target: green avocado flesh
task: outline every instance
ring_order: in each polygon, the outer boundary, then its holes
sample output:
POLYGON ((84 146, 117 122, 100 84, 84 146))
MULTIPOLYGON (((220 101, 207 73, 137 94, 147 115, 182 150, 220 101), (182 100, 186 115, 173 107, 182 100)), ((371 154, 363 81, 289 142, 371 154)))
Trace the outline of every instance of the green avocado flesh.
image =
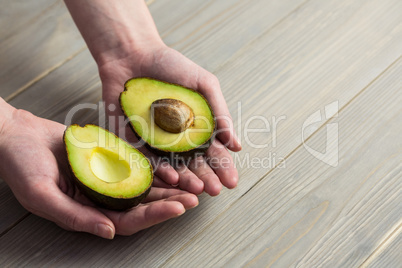
POLYGON ((215 122, 213 112, 205 98, 199 93, 191 89, 157 80, 149 78, 133 78, 126 82, 125 89, 120 96, 120 103, 123 111, 128 118, 135 133, 151 147, 160 151, 178 153, 191 151, 198 147, 207 143, 211 138, 215 129, 215 122), (193 124, 182 132, 178 133, 169 132, 161 128, 154 122, 153 113, 151 106, 153 102, 164 99, 172 99, 181 101, 191 108, 194 115, 194 120, 193 124))
POLYGON ((138 204, 145 198, 149 191, 153 180, 152 166, 148 160, 143 154, 123 140, 106 130, 94 125, 87 125, 83 127, 76 125, 71 125, 66 130, 64 136, 64 140, 67 152, 69 164, 74 175, 78 186, 85 195, 97 204, 110 209, 125 210, 138 204))

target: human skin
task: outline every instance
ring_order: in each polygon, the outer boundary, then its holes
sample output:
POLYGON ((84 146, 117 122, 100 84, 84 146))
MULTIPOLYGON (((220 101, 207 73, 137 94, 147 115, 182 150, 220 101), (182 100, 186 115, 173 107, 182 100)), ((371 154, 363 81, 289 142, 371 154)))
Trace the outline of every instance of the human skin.
MULTIPOLYGON (((166 46, 160 37, 144 0, 121 0, 113 2, 98 0, 81 1, 77 0, 65 0, 68 7, 98 66, 102 83, 103 97, 109 117, 115 117, 114 122, 122 122, 117 118, 124 118, 118 100, 124 84, 129 79, 135 77, 150 77, 177 84, 197 90, 207 98, 216 116, 217 128, 217 137, 207 152, 205 157, 198 157, 187 166, 181 165, 176 171, 168 165, 162 165, 156 166, 156 173, 168 183, 173 185, 177 185, 182 189, 199 195, 204 191, 213 196, 218 195, 222 189, 222 185, 231 188, 236 187, 238 180, 238 174, 232 158, 227 149, 237 152, 242 149, 233 128, 233 124, 217 78, 212 74, 199 66, 178 52, 166 46)), ((133 143, 137 141, 135 136, 126 124, 116 124, 113 129, 121 137, 133 143)), ((147 156, 156 159, 153 155, 141 148, 147 156)))
MULTIPOLYGON (((231 157, 227 150, 238 151, 242 148, 234 133, 229 113, 217 78, 162 42, 145 3, 140 0, 121 0, 112 2, 101 0, 65 0, 67 5, 89 48, 98 66, 103 88, 103 96, 110 117, 123 117, 122 113, 118 107, 118 98, 125 81, 133 77, 147 76, 182 85, 200 91, 209 101, 217 117, 218 137, 209 149, 205 158, 201 157, 191 162, 188 167, 182 166, 175 170, 169 165, 156 165, 156 175, 151 192, 141 205, 124 212, 119 212, 103 209, 96 206, 83 196, 71 181, 63 141, 64 125, 37 117, 26 111, 15 109, 0 98, 0 176, 9 186, 18 200, 28 211, 54 222, 67 230, 86 232, 110 239, 116 234, 129 235, 156 224, 178 216, 199 203, 196 195, 204 191, 211 195, 218 195, 223 185, 229 188, 237 187, 238 176, 231 157), (208 158, 214 159, 215 165, 210 165, 208 158), (172 184, 177 185, 180 189, 173 188, 172 184)), ((135 136, 126 125, 116 125, 115 132, 130 142, 136 143, 135 136)), ((146 152, 153 159, 157 158, 146 152)))
POLYGON ((0 176, 9 186, 20 203, 30 212, 54 222, 63 228, 74 231, 87 232, 111 240, 115 234, 130 235, 138 231, 183 214, 186 210, 197 206, 198 198, 193 194, 180 190, 171 188, 164 182, 157 177, 149 195, 141 205, 124 212, 120 212, 103 209, 96 206, 80 193, 72 181, 71 174, 69 170, 63 140, 65 126, 56 122, 37 117, 27 111, 15 109, 0 98, 0 176))

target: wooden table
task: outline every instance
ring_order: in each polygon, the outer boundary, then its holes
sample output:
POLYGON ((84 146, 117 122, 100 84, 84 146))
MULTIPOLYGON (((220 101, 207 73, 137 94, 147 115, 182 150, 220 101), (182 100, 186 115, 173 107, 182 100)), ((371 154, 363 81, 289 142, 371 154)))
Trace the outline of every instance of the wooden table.
MULTIPOLYGON (((154 0, 149 5, 161 35, 166 43, 218 76, 244 147, 242 151, 234 156, 240 175, 240 184, 235 190, 224 190, 218 197, 200 196, 200 205, 182 216, 138 233, 130 237, 118 237, 109 241, 87 234, 67 232, 50 222, 29 213, 20 206, 5 183, 0 180, 0 266, 133 267, 214 267, 218 266, 329 267, 402 267, 402 177, 401 173, 402 149, 402 0, 386 0, 154 0)), ((79 103, 98 103, 101 99, 101 86, 96 66, 63 3, 57 0, 14 1, 0 0, 0 93, 10 104, 30 111, 39 116, 62 122, 70 109, 79 103)), ((73 120, 81 124, 98 122, 98 111, 86 110, 73 120)))

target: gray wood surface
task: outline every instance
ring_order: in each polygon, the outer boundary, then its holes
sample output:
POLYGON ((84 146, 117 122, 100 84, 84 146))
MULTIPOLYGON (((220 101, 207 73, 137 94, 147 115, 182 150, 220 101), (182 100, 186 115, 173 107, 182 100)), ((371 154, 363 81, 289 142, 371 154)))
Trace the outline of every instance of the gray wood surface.
POLYGON ((365 263, 363 263, 362 267, 401 267, 401 258, 402 238, 401 231, 402 229, 400 224, 398 229, 390 235, 378 249, 378 250, 367 259, 365 263))
POLYGON ((27 1, 1 1, 6 2, 4 12, 11 12, 15 11, 17 13, 7 16, 1 20, 3 31, 8 30, 0 40, 0 52, 1 58, 0 79, 1 89, 0 96, 8 100, 17 94, 25 90, 44 77, 69 60, 85 48, 85 44, 80 35, 62 1, 41 1, 26 4, 27 1), (18 23, 18 17, 23 16, 20 14, 28 14, 28 19, 22 19, 23 23, 18 23), (16 6, 13 8, 8 6, 16 6), (16 25, 13 21, 17 21, 16 25))
MULTIPOLYGON (((213 266, 224 266, 231 267, 241 265, 260 267, 268 264, 279 267, 297 266, 304 267, 313 267, 319 265, 326 267, 355 267, 362 263, 384 241, 389 231, 400 227, 402 206, 400 198, 402 193, 402 141, 398 137, 402 129, 402 125, 393 123, 402 121, 402 110, 400 104, 402 100, 402 81, 397 79, 402 71, 402 58, 372 85, 363 91, 357 98, 341 109, 337 117, 329 121, 339 125, 339 165, 335 169, 314 157, 302 147, 298 149, 286 160, 286 169, 277 168, 266 176, 245 195, 237 200, 196 238, 181 248, 178 253, 167 262, 167 266, 183 266, 186 262, 197 263, 207 263, 213 266), (365 119, 360 125, 355 123, 364 117, 365 119)), ((326 133, 332 129, 323 128, 311 138, 309 145, 313 148, 320 148, 333 135, 338 137, 338 131, 326 133)))
POLYGON ((0 179, 0 213, 1 217, 0 226, 0 236, 22 220, 30 214, 18 203, 18 202, 13 195, 11 191, 5 183, 0 179))
MULTIPOLYGON (((0 266, 133 266, 152 266, 185 267, 191 263, 195 266, 297 266, 356 267, 360 265, 374 267, 398 267, 402 262, 400 254, 401 242, 400 235, 402 215, 401 198, 401 115, 402 87, 400 76, 402 69, 402 2, 397 0, 339 1, 262 1, 205 1, 155 0, 150 7, 160 32, 166 42, 218 76, 237 128, 242 130, 252 116, 266 116, 271 127, 269 132, 251 133, 248 141, 240 131, 244 149, 235 159, 242 179, 235 190, 225 190, 217 197, 200 196, 200 205, 182 216, 129 237, 118 237, 110 242, 85 234, 67 232, 47 221, 25 213, 5 185, 0 180, 0 266), (313 157, 302 144, 302 132, 307 145, 321 152, 325 151, 326 123, 337 123, 339 130, 339 165, 331 167, 313 157), (303 124, 309 116, 335 101, 340 108, 339 114, 329 111, 325 119, 303 130, 303 124), (273 161, 261 169, 245 165, 244 158, 259 159, 270 156, 273 161), (252 148, 250 141, 256 144, 267 144, 265 148, 252 148), (274 119, 280 120, 276 129, 272 128, 274 119)), ((43 1, 43 5, 22 5, 20 1, 7 3, 9 15, 0 19, 0 25, 11 24, 13 16, 32 10, 31 14, 8 30, 0 30, 0 89, 0 96, 7 97, 12 105, 28 110, 37 115, 62 122, 70 109, 80 103, 97 103, 100 99, 100 84, 95 64, 61 2, 43 1), (19 52, 35 48, 37 52, 32 59, 19 52), (42 26, 51 18, 59 22, 59 27, 42 26), (11 45, 29 39, 34 41, 18 46, 11 45), (43 34, 34 35, 31 31, 43 28, 43 34), (62 54, 52 59, 46 58, 61 50, 62 54), (9 55, 18 55, 14 62, 9 55)), ((87 112, 74 119, 79 123, 97 122, 97 112, 87 112)), ((250 126, 257 128, 267 127, 262 120, 254 120, 250 126)))

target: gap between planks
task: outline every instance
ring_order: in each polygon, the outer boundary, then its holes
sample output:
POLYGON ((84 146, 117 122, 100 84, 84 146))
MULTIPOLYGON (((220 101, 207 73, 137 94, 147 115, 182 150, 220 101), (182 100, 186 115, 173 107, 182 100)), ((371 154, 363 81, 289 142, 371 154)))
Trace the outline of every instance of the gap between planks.
POLYGON ((217 72, 221 69, 222 69, 227 65, 228 65, 234 60, 238 57, 240 56, 247 51, 247 49, 259 40, 266 35, 267 35, 274 29, 288 19, 292 14, 296 13, 299 9, 310 1, 311 0, 305 0, 297 6, 281 19, 279 20, 270 27, 255 38, 251 40, 247 43, 240 49, 228 60, 220 65, 216 68, 215 72, 217 72))
POLYGON ((366 83, 367 83, 367 82, 366 81, 366 83))
POLYGON ((9 231, 19 224, 19 223, 23 221, 29 216, 33 213, 30 212, 28 212, 24 215, 14 223, 7 228, 1 233, 0 234, 0 238, 4 235, 9 231))
MULTIPOLYGON (((208 228, 233 206, 238 202, 253 188, 257 185, 272 172, 285 161, 290 157, 298 150, 304 145, 301 143, 287 155, 276 165, 265 174, 253 185, 243 194, 237 199, 233 202, 224 210, 219 214, 209 223, 200 231, 195 235, 188 241, 178 250, 163 262, 162 267, 172 259, 185 248, 191 243, 202 233, 208 228)), ((369 83, 338 110, 338 113, 334 114, 313 132, 310 136, 306 138, 305 142, 309 141, 315 135, 335 118, 339 116, 340 113, 348 107, 374 83, 380 78, 400 60, 402 59, 402 55, 401 55, 386 68, 369 83)), ((393 233, 389 236, 385 238, 370 256, 366 259, 362 265, 368 261, 372 261, 378 254, 382 252, 386 245, 390 243, 386 243, 388 239, 396 237, 399 232, 395 235, 394 234, 395 231, 399 230, 402 225, 402 222, 393 233)), ((392 240, 389 241, 392 242, 392 240)))
POLYGON ((62 66, 87 49, 86 45, 80 49, 59 63, 46 70, 36 77, 23 86, 18 89, 14 92, 5 98, 3 99, 7 102, 9 102, 22 93, 28 89, 33 85, 41 80, 62 66))
MULTIPOLYGON (((87 49, 87 46, 84 46, 78 50, 71 55, 66 58, 62 61, 58 63, 46 70, 30 81, 24 85, 8 96, 3 99, 7 102, 9 102, 10 101, 19 95, 23 92, 27 90, 33 85, 47 76, 71 60, 82 52, 87 49)), ((157 0, 147 0, 146 2, 147 6, 149 6, 155 2, 157 0)), ((40 14, 39 15, 33 18, 31 22, 33 22, 38 19, 40 14)), ((46 11, 51 9, 56 3, 44 10, 46 11)), ((7 36, 6 39, 8 38, 7 36)), ((1 238, 1 233, 0 236, 1 238)))
POLYGON ((384 239, 379 245, 370 255, 359 267, 362 268, 368 267, 387 247, 396 239, 396 237, 402 233, 402 220, 401 220, 396 228, 391 231, 389 235, 384 237, 384 239))

